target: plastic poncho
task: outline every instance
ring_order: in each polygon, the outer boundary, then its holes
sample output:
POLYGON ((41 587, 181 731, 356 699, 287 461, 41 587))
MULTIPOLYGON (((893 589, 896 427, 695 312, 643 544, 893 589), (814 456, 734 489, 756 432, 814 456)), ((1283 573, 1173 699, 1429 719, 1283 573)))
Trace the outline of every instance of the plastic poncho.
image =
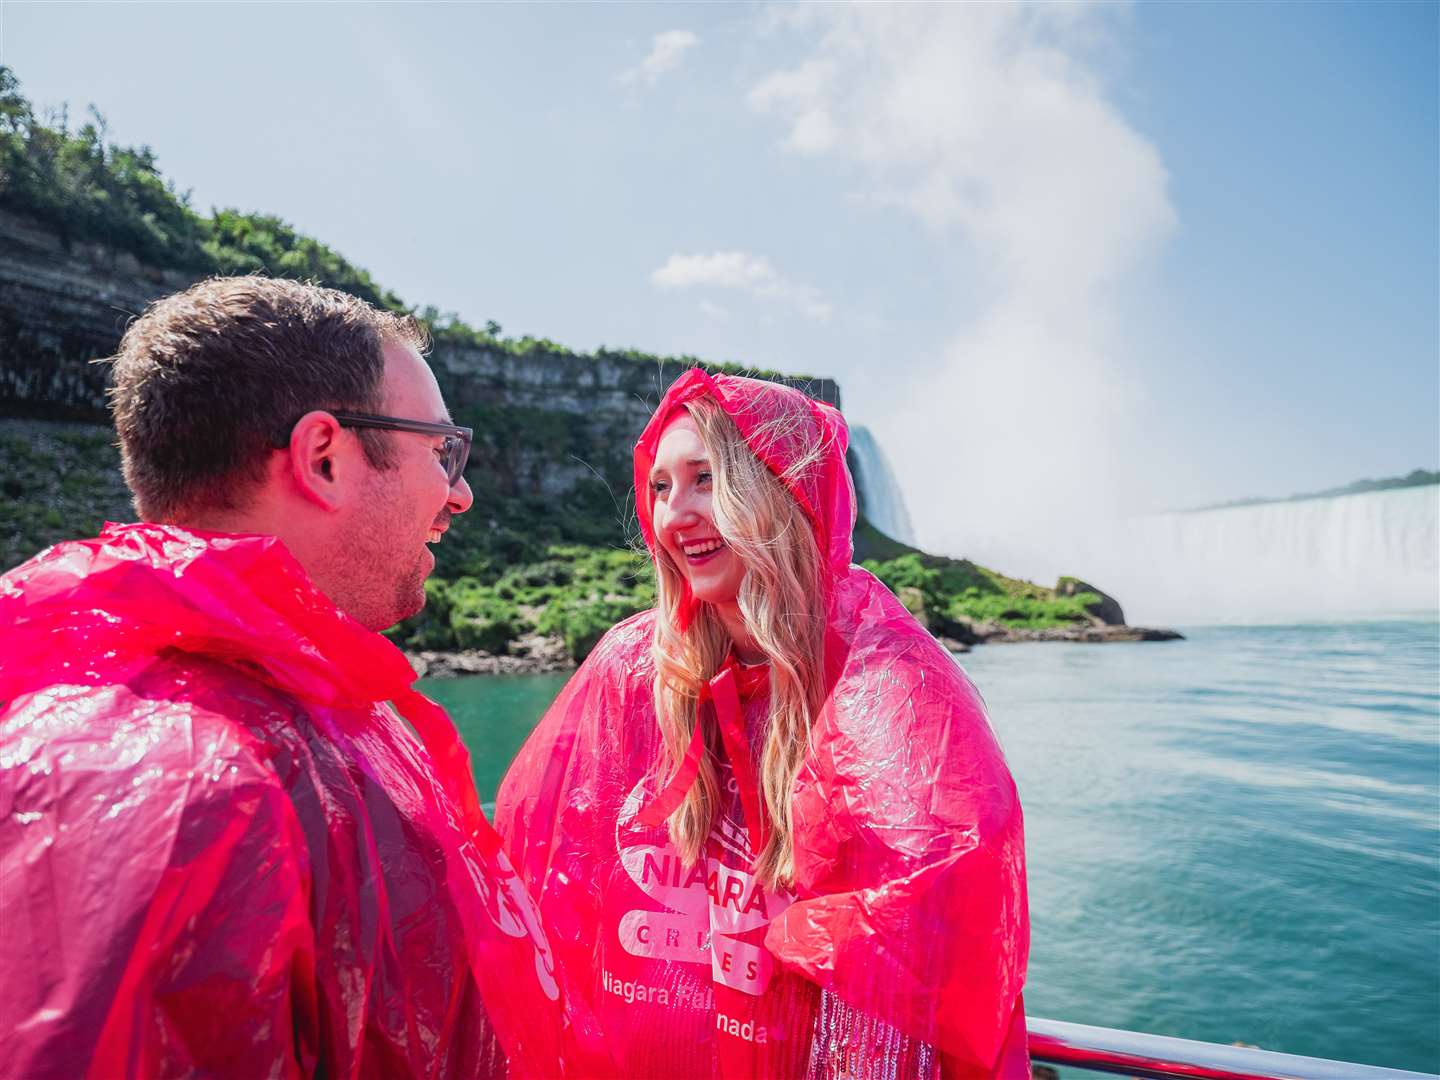
POLYGON ((766 889, 751 872, 761 836, 755 777, 768 709, 768 669, 726 665, 704 693, 699 723, 720 728, 692 744, 687 765, 667 777, 652 694, 654 611, 639 615, 608 632, 544 717, 502 782, 495 822, 547 920, 562 966, 592 972, 588 998, 629 1076, 1028 1076, 1022 998, 1029 942, 1022 823, 1016 791, 978 694, 954 660, 873 575, 851 565, 855 499, 845 463, 846 429, 838 412, 777 384, 690 371, 671 387, 635 450, 637 512, 647 544, 656 551, 648 476, 663 426, 683 402, 709 394, 727 411, 757 456, 780 478, 806 441, 826 446, 823 464, 786 485, 809 517, 826 567, 828 696, 813 723, 792 806, 797 868, 792 888, 766 889), (713 753, 726 793, 703 861, 683 865, 664 828, 702 753, 713 753), (809 428, 777 436, 776 404, 805 410, 809 428))
POLYGON ((444 711, 409 688, 414 675, 400 650, 338 611, 276 538, 196 533, 167 526, 108 526, 97 540, 62 543, 0 578, 0 859, 5 927, 0 942, 0 1053, 6 1075, 33 1077, 402 1077, 505 1075, 534 1076, 557 1075, 566 1039, 559 979, 537 917, 478 805, 467 757, 444 711))

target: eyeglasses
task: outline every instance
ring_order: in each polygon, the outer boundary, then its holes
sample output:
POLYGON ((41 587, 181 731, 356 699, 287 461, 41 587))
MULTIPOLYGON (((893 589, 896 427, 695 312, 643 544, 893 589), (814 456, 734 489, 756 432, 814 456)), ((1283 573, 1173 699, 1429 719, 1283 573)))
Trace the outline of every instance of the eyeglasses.
POLYGON ((473 428, 384 416, 336 411, 330 412, 342 427, 362 427, 445 436, 441 460, 446 470, 450 486, 454 486, 462 477, 473 439, 473 428))

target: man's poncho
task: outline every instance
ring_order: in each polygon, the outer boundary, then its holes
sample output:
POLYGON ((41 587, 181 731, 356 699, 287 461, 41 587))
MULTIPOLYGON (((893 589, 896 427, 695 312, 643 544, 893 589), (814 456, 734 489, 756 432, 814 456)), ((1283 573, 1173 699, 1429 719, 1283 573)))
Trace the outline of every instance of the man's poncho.
POLYGON ((1028 1076, 1021 991, 1029 952, 1022 823, 1016 791, 978 694, 956 663, 872 575, 851 564, 855 500, 845 461, 846 431, 839 412, 774 384, 691 371, 671 388, 635 449, 637 511, 647 544, 656 553, 648 478, 662 428, 682 403, 709 394, 730 414, 756 455, 780 478, 808 442, 826 447, 821 465, 786 484, 810 520, 825 567, 827 698, 812 726, 792 805, 796 872, 792 889, 766 890, 751 873, 758 828, 754 779, 769 704, 765 672, 728 666, 713 681, 699 720, 722 730, 704 736, 727 791, 704 859, 687 867, 669 841, 663 823, 676 784, 662 758, 653 696, 652 611, 614 627, 575 675, 530 738, 501 786, 495 821, 544 915, 563 966, 591 972, 588 998, 627 1076, 1028 1076), (802 430, 785 432, 771 423, 782 404, 809 417, 802 430))
POLYGON ((0 1057, 4 1074, 37 1078, 204 1076, 446 1077, 558 1075, 568 1030, 559 1001, 562 985, 534 911, 478 806, 467 758, 444 712, 409 688, 414 676, 400 650, 338 611, 276 539, 136 525, 108 527, 98 539, 60 544, 0 578, 0 860, 5 928, 0 939, 0 1057))

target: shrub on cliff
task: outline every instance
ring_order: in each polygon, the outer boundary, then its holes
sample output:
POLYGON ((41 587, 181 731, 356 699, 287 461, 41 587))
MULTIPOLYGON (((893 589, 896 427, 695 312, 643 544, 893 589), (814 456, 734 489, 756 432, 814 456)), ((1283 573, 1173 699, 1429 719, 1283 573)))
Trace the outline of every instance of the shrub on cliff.
POLYGON ((463 650, 480 650, 492 653, 503 653, 509 643, 531 627, 529 621, 524 618, 514 604, 498 596, 492 587, 472 578, 462 578, 449 584, 449 623, 453 633, 454 647, 463 650))
POLYGON ((568 563, 572 570, 570 582, 562 586, 541 586, 549 591, 545 608, 536 623, 539 633, 561 637, 572 659, 578 662, 584 659, 607 630, 618 622, 653 605, 655 599, 649 563, 636 553, 627 549, 592 549, 557 546, 550 553, 554 560, 568 563))
POLYGON ((49 545, 78 536, 94 536, 106 520, 123 521, 133 518, 130 496, 122 481, 113 431, 84 425, 11 420, 0 433, 0 574, 24 561, 49 545))
POLYGON ((911 553, 887 560, 867 559, 862 565, 879 578, 932 632, 964 641, 973 637, 973 625, 990 622, 1004 627, 1039 629, 1092 621, 1090 606, 1099 604, 1101 597, 1090 591, 1061 596, 1056 590, 1005 576, 965 560, 911 553))
POLYGON ((427 602, 421 612, 404 622, 383 631, 384 635, 397 643, 410 648, 446 651, 454 649, 455 636, 450 621, 452 605, 451 600, 450 583, 433 577, 423 583, 427 602))
POLYGON ((655 600, 647 561, 629 549, 571 545, 550 545, 538 560, 511 566, 490 583, 468 574, 450 581, 435 577, 426 582, 427 606, 421 613, 388 632, 391 639, 408 648, 450 651, 475 649, 495 654, 505 653, 511 642, 532 631, 562 639, 572 659, 582 661, 606 630, 617 622, 651 606, 655 600))
POLYGON ((200 246, 204 231, 200 219, 188 207, 188 196, 179 194, 160 172, 150 147, 128 148, 106 143, 105 119, 92 107, 89 121, 72 133, 64 110, 50 123, 37 118, 10 68, 0 66, 0 188, 6 207, 44 222, 66 240, 97 240, 156 265, 203 269, 206 260, 200 246))
POLYGON ((637 602, 634 598, 621 595, 599 595, 578 590, 571 590, 557 598, 545 610, 536 627, 541 634, 561 637, 571 658, 578 663, 584 660, 607 631, 617 623, 644 609, 647 605, 637 602))
POLYGON ((213 271, 227 276, 259 273, 297 279, 317 281, 359 297, 378 307, 394 311, 406 310, 405 305, 395 294, 379 286, 368 272, 351 264, 341 255, 318 240, 300 233, 278 217, 261 214, 245 214, 232 209, 216 210, 209 219, 200 219, 203 230, 202 250, 213 271))

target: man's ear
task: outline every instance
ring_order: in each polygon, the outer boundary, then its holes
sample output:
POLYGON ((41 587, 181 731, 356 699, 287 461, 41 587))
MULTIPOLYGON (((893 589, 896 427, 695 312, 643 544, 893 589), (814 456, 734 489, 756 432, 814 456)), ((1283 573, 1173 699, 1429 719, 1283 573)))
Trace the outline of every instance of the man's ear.
POLYGON ((356 458, 360 451, 358 440, 345 439, 343 430, 333 415, 323 410, 315 410, 306 414, 293 426, 287 451, 289 474, 301 496, 323 510, 339 510, 343 502, 347 484, 358 465, 356 458))

